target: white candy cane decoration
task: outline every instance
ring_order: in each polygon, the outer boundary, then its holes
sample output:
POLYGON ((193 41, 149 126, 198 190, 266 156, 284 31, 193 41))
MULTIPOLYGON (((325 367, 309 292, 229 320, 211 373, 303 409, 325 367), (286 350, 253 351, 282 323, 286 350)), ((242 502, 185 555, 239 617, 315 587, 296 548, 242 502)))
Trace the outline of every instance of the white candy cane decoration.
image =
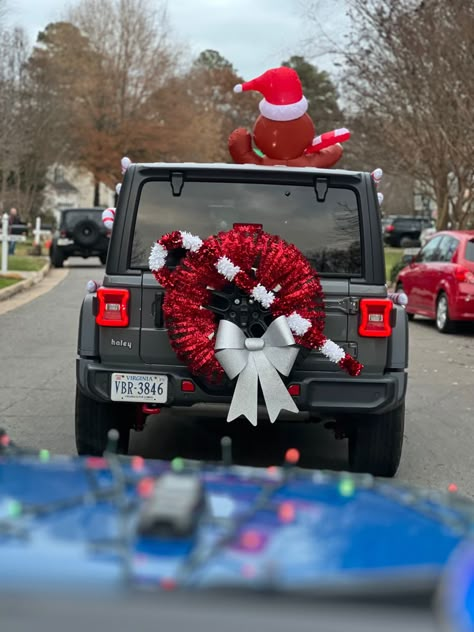
MULTIPOLYGON (((152 246, 151 252, 149 258, 149 267, 152 272, 159 272, 165 266, 168 249, 166 245, 165 245, 170 235, 165 235, 152 246)), ((178 239, 174 241, 174 247, 183 248, 192 252, 197 252, 201 247, 203 243, 200 238, 186 231, 178 231, 171 235, 179 235, 178 239)))
POLYGON ((101 284, 97 281, 93 280, 89 280, 86 285, 86 291, 89 293, 95 293, 100 285, 101 284))
POLYGON ((379 183, 380 183, 383 176, 383 170, 380 168, 376 168, 371 174, 371 176, 374 181, 377 187, 379 183))
POLYGON ((393 303, 397 305, 406 306, 408 303, 408 296, 403 292, 398 292, 392 293, 388 292, 387 296, 393 303))
MULTIPOLYGON (((112 230, 115 219, 116 208, 107 208, 102 214, 102 221, 108 230, 112 230)), ((121 160, 121 172, 123 176, 132 164, 131 160, 127 157, 123 157, 121 160)), ((117 196, 119 196, 121 190, 122 184, 118 183, 115 189, 117 196)))
MULTIPOLYGON (((380 168, 376 168, 371 174, 371 176, 377 188, 380 183, 382 179, 383 175, 383 170, 380 168)), ((379 204, 379 205, 383 204, 384 196, 381 192, 377 192, 377 196, 379 204)))
POLYGON ((112 230, 115 218, 115 212, 116 212, 115 208, 108 208, 102 212, 102 221, 108 230, 112 230))
POLYGON ((121 170, 123 176, 131 165, 133 163, 132 162, 128 157, 123 157, 121 160, 121 170))

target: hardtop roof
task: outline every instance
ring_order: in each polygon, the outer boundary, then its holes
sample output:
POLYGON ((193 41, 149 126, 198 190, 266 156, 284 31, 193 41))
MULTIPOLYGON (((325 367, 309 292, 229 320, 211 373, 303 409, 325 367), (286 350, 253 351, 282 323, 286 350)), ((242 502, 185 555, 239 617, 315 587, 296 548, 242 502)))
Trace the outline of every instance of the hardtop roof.
POLYGON ((222 163, 208 163, 186 162, 177 163, 173 162, 157 162, 153 163, 132 163, 132 166, 139 170, 158 169, 214 170, 245 171, 267 172, 271 171, 285 173, 312 173, 323 176, 339 175, 356 177, 360 179, 362 175, 369 172, 337 169, 319 169, 312 167, 292 167, 281 165, 268 166, 266 165, 242 164, 222 163))

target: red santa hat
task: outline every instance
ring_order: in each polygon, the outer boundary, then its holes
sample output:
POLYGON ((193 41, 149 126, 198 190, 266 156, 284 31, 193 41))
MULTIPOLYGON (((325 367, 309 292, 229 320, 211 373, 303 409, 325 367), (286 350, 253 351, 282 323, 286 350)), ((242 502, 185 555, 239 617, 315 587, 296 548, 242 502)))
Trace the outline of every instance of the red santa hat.
POLYGON ((242 84, 237 84, 234 88, 234 92, 239 93, 243 91, 255 90, 261 93, 264 97, 259 105, 260 112, 266 118, 277 121, 288 121, 300 118, 308 110, 308 103, 303 94, 301 83, 297 73, 294 69, 286 67, 279 67, 281 68, 270 69, 258 77, 242 84))

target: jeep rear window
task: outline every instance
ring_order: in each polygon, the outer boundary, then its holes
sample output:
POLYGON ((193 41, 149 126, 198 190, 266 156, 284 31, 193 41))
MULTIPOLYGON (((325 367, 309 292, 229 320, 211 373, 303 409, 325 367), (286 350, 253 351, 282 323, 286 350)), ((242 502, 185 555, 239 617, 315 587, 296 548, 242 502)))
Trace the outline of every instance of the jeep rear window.
POLYGON ((72 210, 63 212, 62 219, 62 224, 66 227, 73 229, 80 221, 91 220, 101 225, 102 226, 101 218, 102 214, 102 210, 96 210, 92 209, 90 210, 72 210))
POLYGON ((235 223, 260 223, 266 232, 278 235, 299 248, 319 273, 361 276, 361 255, 358 198, 354 189, 329 187, 324 202, 318 202, 313 186, 279 184, 227 182, 186 182, 179 196, 174 197, 169 181, 154 181, 144 182, 139 199, 130 264, 132 268, 148 269, 148 257, 152 244, 163 235, 174 230, 185 230, 204 238, 222 231, 230 230, 235 223))

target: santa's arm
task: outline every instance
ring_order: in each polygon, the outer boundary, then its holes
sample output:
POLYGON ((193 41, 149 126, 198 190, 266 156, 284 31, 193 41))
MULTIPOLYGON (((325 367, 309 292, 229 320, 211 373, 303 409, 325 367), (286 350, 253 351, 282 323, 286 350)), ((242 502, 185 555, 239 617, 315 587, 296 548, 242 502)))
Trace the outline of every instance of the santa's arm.
POLYGON ((245 128, 240 128, 233 131, 229 137, 228 142, 228 146, 231 156, 235 163, 240 164, 255 164, 259 165, 262 164, 262 159, 253 151, 252 144, 252 139, 250 134, 245 128))
POLYGON ((339 143, 326 148, 319 152, 305 155, 302 157, 305 166, 309 166, 317 168, 331 168, 341 159, 343 152, 343 148, 339 143))

